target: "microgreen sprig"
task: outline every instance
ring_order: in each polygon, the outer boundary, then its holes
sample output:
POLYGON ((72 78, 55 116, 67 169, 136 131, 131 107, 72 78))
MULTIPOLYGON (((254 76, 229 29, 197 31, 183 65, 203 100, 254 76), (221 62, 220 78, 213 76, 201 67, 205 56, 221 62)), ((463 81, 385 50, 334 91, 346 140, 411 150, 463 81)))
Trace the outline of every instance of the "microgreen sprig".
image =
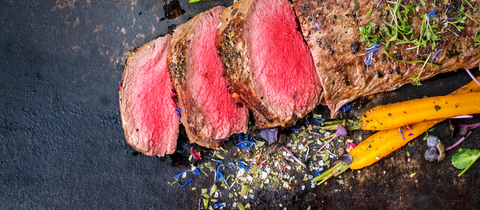
POLYGON ((480 32, 477 31, 475 35, 475 40, 474 47, 478 47, 476 46, 480 45, 480 32))
POLYGON ((379 43, 381 36, 378 34, 372 34, 372 28, 378 25, 373 22, 368 22, 366 26, 364 27, 359 27, 359 34, 362 35, 361 42, 366 42, 369 48, 375 44, 379 43))

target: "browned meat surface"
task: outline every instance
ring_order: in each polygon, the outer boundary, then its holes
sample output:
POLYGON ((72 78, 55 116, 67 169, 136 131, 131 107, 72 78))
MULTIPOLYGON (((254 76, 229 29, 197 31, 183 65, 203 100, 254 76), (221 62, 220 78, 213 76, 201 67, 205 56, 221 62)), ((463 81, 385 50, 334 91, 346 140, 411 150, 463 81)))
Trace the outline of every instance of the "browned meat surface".
POLYGON ((234 94, 239 96, 253 113, 258 128, 265 128, 281 126, 285 127, 291 125, 298 119, 303 117, 315 107, 318 103, 321 91, 321 83, 315 71, 313 60, 300 32, 291 3, 286 0, 245 0, 236 3, 222 12, 217 38, 217 45, 223 62, 227 68, 227 72, 233 87, 234 94))
POLYGON ((177 94, 178 101, 178 105, 181 109, 181 120, 186 129, 187 135, 191 143, 196 143, 201 146, 217 149, 223 140, 228 138, 231 134, 243 132, 247 131, 248 115, 248 111, 241 101, 238 97, 233 97, 229 90, 229 82, 215 45, 217 28, 220 21, 219 17, 224 7, 215 7, 210 10, 200 14, 191 20, 177 28, 174 33, 168 57, 170 75, 177 94))
MULTIPOLYGON (((464 24, 457 24, 466 28, 459 32, 455 27, 449 24, 445 27, 444 20, 458 15, 462 2, 468 15, 480 22, 479 11, 475 11, 463 1, 452 1, 450 6, 438 0, 435 10, 436 18, 429 21, 430 25, 437 26, 440 40, 436 42, 436 46, 432 51, 432 46, 429 42, 426 47, 420 47, 417 54, 417 49, 406 50, 416 45, 412 44, 399 44, 393 41, 388 51, 385 46, 386 40, 390 38, 380 27, 384 23, 391 23, 392 17, 386 9, 387 5, 393 7, 394 3, 383 2, 377 7, 378 1, 370 1, 362 0, 358 1, 346 0, 339 1, 325 0, 293 0, 297 17, 299 18, 302 30, 311 52, 324 89, 325 104, 330 108, 332 116, 336 115, 341 107, 361 96, 393 90, 401 86, 412 82, 411 77, 417 77, 422 70, 420 81, 429 78, 437 74, 456 70, 462 68, 475 68, 480 61, 480 46, 474 47, 474 41, 475 33, 480 31, 480 25, 467 18, 464 24), (372 34, 381 35, 379 51, 373 53, 373 60, 367 69, 365 61, 368 56, 364 54, 368 45, 361 41, 362 37, 359 33, 359 27, 366 27, 369 21, 374 22, 377 26, 372 27, 372 34), (410 61, 431 59, 437 50, 441 50, 433 61, 440 69, 427 64, 423 70, 424 62, 419 62, 415 64, 404 64, 400 61, 410 61), (372 8, 370 18, 366 17, 372 8), (387 57, 384 52, 388 53, 392 58, 387 57)), ((419 37, 422 23, 421 15, 431 12, 434 8, 431 1, 425 1, 426 9, 417 1, 402 1, 403 5, 414 4, 415 15, 411 10, 408 16, 408 23, 412 26, 415 39, 419 37)), ((476 8, 480 8, 480 2, 476 0, 470 0, 469 3, 476 8)), ((398 35, 399 41, 404 37, 398 35)))

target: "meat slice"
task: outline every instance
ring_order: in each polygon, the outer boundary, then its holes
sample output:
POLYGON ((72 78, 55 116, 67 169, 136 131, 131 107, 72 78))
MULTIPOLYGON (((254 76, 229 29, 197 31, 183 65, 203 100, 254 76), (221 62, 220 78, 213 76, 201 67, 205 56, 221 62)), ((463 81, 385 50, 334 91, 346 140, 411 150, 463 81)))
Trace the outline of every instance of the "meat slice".
POLYGON ((121 84, 122 84, 119 100, 122 123, 126 137, 127 143, 139 151, 150 156, 163 156, 166 154, 173 154, 175 150, 179 129, 179 120, 175 112, 176 106, 172 96, 172 86, 167 67, 167 59, 168 47, 172 38, 170 35, 166 35, 150 42, 138 49, 133 55, 129 57, 124 71, 121 84))
POLYGON ((257 127, 264 128, 292 125, 298 118, 302 118, 318 104, 321 91, 321 86, 319 78, 315 71, 314 63, 310 53, 299 31, 292 5, 286 0, 243 0, 226 9, 222 13, 217 39, 217 45, 224 65, 228 68, 227 72, 234 90, 253 113, 255 118, 257 127))
POLYGON ((186 132, 191 142, 209 148, 217 148, 221 145, 221 140, 227 138, 234 133, 245 132, 247 129, 248 115, 248 111, 239 98, 233 97, 229 90, 229 82, 215 45, 216 33, 219 22, 219 16, 224 7, 215 7, 208 11, 200 14, 186 23, 179 26, 175 31, 168 56, 171 78, 177 93, 178 100, 178 104, 181 109, 181 120, 186 129, 186 132))
MULTIPOLYGON (((331 0, 293 0, 296 13, 300 21, 303 34, 312 53, 324 90, 324 98, 331 112, 332 117, 336 115, 341 107, 361 96, 393 90, 403 85, 414 82, 409 78, 416 77, 421 73, 420 80, 424 80, 437 74, 456 70, 462 68, 475 68, 480 61, 479 51, 480 47, 474 47, 474 37, 476 32, 480 31, 480 25, 467 18, 464 25, 465 29, 460 32, 449 23, 445 28, 445 19, 457 16, 458 12, 462 3, 468 15, 480 22, 479 12, 474 12, 464 1, 453 1, 451 5, 436 2, 436 8, 430 3, 425 4, 426 9, 416 1, 402 1, 402 9, 411 3, 415 5, 414 9, 417 13, 409 12, 408 21, 413 29, 414 37, 420 37, 421 16, 434 11, 437 19, 431 19, 430 24, 438 27, 440 38, 433 50, 431 44, 417 49, 406 50, 415 44, 399 44, 392 42, 392 46, 389 50, 385 49, 386 40, 391 38, 383 31, 385 27, 379 27, 384 23, 391 23, 392 19, 389 12, 386 8, 387 4, 393 9, 393 3, 385 0, 377 6, 378 1, 356 0, 335 1, 331 0), (376 23, 371 32, 382 37, 379 41, 383 43, 373 55, 371 64, 367 67, 365 61, 368 57, 365 53, 368 46, 361 41, 362 37, 359 33, 359 27, 364 27, 369 24, 376 23), (436 51, 439 52, 432 63, 440 65, 440 70, 428 64, 422 69, 424 62, 419 62, 415 64, 405 64, 401 62, 407 62, 431 59, 436 51), (367 14, 371 9, 370 15, 368 19, 367 14), (391 57, 390 59, 384 52, 388 53, 391 57)), ((400 34, 397 39, 402 40, 403 38, 400 34)), ((474 6, 480 5, 477 1, 474 6)))

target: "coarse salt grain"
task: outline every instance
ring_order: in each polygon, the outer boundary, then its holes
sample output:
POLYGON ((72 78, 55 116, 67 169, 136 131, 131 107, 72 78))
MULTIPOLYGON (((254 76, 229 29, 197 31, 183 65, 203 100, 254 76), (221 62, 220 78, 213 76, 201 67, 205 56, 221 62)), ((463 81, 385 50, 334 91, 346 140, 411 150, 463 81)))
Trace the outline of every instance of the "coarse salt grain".
POLYGON ((182 178, 186 178, 187 173, 183 173, 182 176, 182 178))
POLYGON ((218 192, 215 192, 214 195, 215 198, 218 198, 219 194, 218 192))
POLYGON ((300 150, 304 148, 304 145, 302 144, 300 144, 298 148, 299 150, 300 148, 300 150))
POLYGON ((263 172, 262 171, 261 178, 262 179, 266 179, 268 174, 269 173, 263 172))
POLYGON ((330 136, 331 133, 327 131, 328 132, 325 132, 324 136, 326 137, 330 136))
POLYGON ((233 209, 234 208, 238 205, 237 204, 235 201, 232 205, 233 209))
POLYGON ((248 196, 246 195, 242 197, 245 199, 248 199, 248 196))
POLYGON ((264 183, 267 184, 269 183, 269 179, 266 179, 264 183))
POLYGON ((237 173, 237 177, 239 177, 243 175, 245 171, 244 169, 240 169, 237 173))
POLYGON ((250 198, 253 199, 254 197, 253 193, 252 195, 251 193, 250 198))
POLYGON ((313 179, 313 176, 312 175, 308 175, 308 179, 313 179))
POLYGON ((305 185, 302 185, 301 188, 303 190, 305 190, 305 185))

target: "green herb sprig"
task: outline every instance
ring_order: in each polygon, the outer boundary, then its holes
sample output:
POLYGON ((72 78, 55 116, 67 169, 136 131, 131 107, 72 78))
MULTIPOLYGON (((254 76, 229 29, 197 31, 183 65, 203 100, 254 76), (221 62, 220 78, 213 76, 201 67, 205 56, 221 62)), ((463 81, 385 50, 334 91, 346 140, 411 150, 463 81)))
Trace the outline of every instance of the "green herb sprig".
POLYGON ((361 42, 366 42, 369 48, 370 47, 374 45, 372 44, 378 44, 380 41, 381 36, 378 34, 372 34, 372 28, 376 27, 377 25, 376 23, 369 21, 365 27, 359 27, 359 34, 362 35, 361 42))
MULTIPOLYGON (((480 45, 480 32, 477 31, 475 35, 475 40, 474 47, 478 47, 476 46, 480 45)), ((480 53, 479 54, 480 56, 480 53)))

